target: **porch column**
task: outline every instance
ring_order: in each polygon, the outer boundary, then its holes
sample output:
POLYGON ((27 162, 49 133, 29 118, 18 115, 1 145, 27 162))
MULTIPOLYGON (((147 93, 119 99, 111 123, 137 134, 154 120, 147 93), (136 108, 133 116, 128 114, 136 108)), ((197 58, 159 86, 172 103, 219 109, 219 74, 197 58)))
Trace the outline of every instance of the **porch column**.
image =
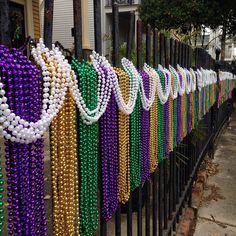
POLYGON ((83 0, 81 1, 82 15, 82 44, 83 54, 85 59, 88 59, 88 57, 91 51, 91 48, 89 36, 89 31, 90 25, 89 27, 88 12, 88 2, 87 0, 83 0))

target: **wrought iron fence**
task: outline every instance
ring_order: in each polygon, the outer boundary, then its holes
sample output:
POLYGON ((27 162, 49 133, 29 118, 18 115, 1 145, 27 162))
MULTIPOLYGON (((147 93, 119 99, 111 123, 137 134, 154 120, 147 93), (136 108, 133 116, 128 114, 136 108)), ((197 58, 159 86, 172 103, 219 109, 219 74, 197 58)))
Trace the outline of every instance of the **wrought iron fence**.
MULTIPOLYGON (((168 158, 159 163, 157 170, 152 174, 150 179, 133 191, 129 200, 124 206, 120 204, 115 214, 111 220, 107 222, 101 217, 99 230, 94 234, 101 236, 137 236, 147 235, 160 236, 172 235, 176 230, 176 226, 180 220, 183 211, 187 206, 191 206, 191 193, 193 184, 196 178, 196 175, 203 158, 211 147, 214 140, 222 126, 227 120, 233 107, 228 105, 230 101, 226 101, 218 108, 217 104, 210 108, 209 112, 205 115, 197 129, 188 134, 180 144, 170 154, 168 158), (201 139, 195 139, 197 131, 203 134, 201 139)), ((215 62, 207 52, 202 49, 198 49, 194 52, 190 46, 173 39, 166 38, 165 36, 149 26, 145 26, 146 32, 145 50, 143 50, 143 28, 141 20, 135 23, 134 18, 134 13, 130 13, 130 18, 129 33, 127 39, 127 44, 126 57, 131 59, 131 49, 133 48, 134 36, 136 37, 136 61, 137 67, 141 68, 144 61, 156 67, 160 64, 167 67, 171 64, 176 67, 177 64, 187 68, 191 66, 215 69, 215 62), (134 35, 135 29, 135 25, 137 25, 136 35, 134 35)), ((119 17, 117 4, 113 7, 112 40, 113 46, 112 57, 114 66, 119 66, 120 53, 119 52, 119 17)), ((100 0, 94 0, 95 44, 95 48, 97 52, 102 53, 102 48, 100 0)), ((81 57, 82 55, 81 40, 80 13, 74 10, 75 36, 75 48, 76 56, 81 57)), ((121 4, 132 4, 133 1, 117 1, 121 4)), ((78 1, 74 0, 74 7, 78 7, 78 1)), ((100 202, 103 203, 102 194, 100 193, 100 202)), ((107 5, 111 5, 112 1, 107 1, 107 5)), ((50 38, 50 35, 44 35, 50 38)))
MULTIPOLYGON (((222 126, 228 119, 232 110, 231 102, 226 100, 219 108, 216 103, 203 118, 198 127, 186 136, 180 144, 170 154, 168 158, 159 163, 158 168, 145 183, 133 191, 129 200, 125 205, 119 205, 118 209, 114 217, 107 223, 101 218, 99 230, 94 234, 102 236, 146 235, 161 236, 172 235, 176 230, 176 226, 180 219, 185 207, 191 206, 191 191, 199 167, 207 151, 212 147, 212 143, 217 135, 222 126), (196 139, 196 132, 202 132, 202 139, 196 139)), ((173 39, 166 38, 163 34, 159 34, 157 30, 146 25, 145 55, 142 55, 143 39, 142 21, 137 21, 137 33, 136 56, 137 66, 140 68, 144 61, 156 67, 159 63, 166 67, 170 64, 174 66, 178 64, 188 68, 192 66, 208 68, 215 68, 215 61, 203 49, 197 49, 194 53, 190 46, 173 39)), ((76 56, 82 57, 81 21, 80 0, 74 0, 75 48, 76 56)), ((118 8, 113 7, 113 64, 119 67, 119 27, 118 8)), ((53 1, 45 1, 45 15, 44 34, 45 42, 49 47, 52 42, 52 23, 53 1)), ((101 54, 101 5, 101 1, 95 0, 94 3, 95 40, 96 50, 101 54)), ((131 16, 130 27, 127 43, 127 50, 126 57, 130 58, 135 28, 134 14, 130 12, 131 16)), ((133 1, 123 0, 125 1, 116 1, 120 4, 132 4, 133 1)), ((111 0, 106 2, 111 5, 111 0)))

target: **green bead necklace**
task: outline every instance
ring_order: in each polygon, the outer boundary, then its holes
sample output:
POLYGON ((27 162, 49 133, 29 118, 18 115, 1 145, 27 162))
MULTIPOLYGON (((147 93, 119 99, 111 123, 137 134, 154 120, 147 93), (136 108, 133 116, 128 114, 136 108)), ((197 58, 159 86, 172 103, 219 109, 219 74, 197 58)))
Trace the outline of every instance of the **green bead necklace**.
MULTIPOLYGON (((164 105, 161 103, 159 97, 158 100, 158 162, 162 161, 164 157, 164 105)), ((160 81, 161 83, 163 89, 165 85, 165 80, 164 76, 162 72, 158 70, 156 70, 160 78, 160 81)))
MULTIPOLYGON (((99 216, 97 205, 98 173, 98 124, 96 123, 89 125, 85 124, 79 116, 78 120, 79 128, 79 142, 78 147, 80 174, 80 192, 79 190, 80 200, 79 204, 80 208, 80 235, 85 236, 92 236, 95 230, 96 231, 98 226, 99 216)), ((97 77, 95 69, 88 63, 84 61, 80 62, 73 57, 71 62, 72 68, 76 73, 79 79, 79 86, 80 90, 88 109, 95 109, 97 104, 97 77)))
POLYGON ((177 145, 177 98, 173 100, 173 147, 174 149, 177 145))
POLYGON ((140 117, 141 101, 139 93, 138 94, 135 106, 133 111, 130 117, 130 177, 131 191, 132 191, 140 185, 140 117))

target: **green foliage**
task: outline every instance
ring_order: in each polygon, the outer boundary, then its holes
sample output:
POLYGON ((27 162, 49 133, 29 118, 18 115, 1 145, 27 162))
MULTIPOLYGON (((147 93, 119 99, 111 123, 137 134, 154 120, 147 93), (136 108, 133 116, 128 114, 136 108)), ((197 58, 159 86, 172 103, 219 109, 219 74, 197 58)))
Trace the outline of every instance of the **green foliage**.
POLYGON ((196 36, 196 34, 200 34, 203 27, 210 27, 214 29, 220 26, 224 29, 227 34, 236 35, 236 6, 235 1, 231 0, 209 0, 205 1, 201 0, 156 0, 143 0, 139 10, 141 18, 146 24, 149 24, 161 30, 175 30, 174 35, 179 35, 183 34, 187 37, 183 41, 190 41, 189 37, 190 38, 196 36))
POLYGON ((160 31, 160 29, 167 29, 167 30, 180 28, 184 32, 188 31, 192 25, 196 28, 200 26, 205 23, 206 18, 205 17, 205 12, 203 3, 199 0, 178 0, 174 1, 158 0, 143 0, 139 10, 140 11, 141 19, 146 23, 150 23, 153 27, 157 27, 160 31))

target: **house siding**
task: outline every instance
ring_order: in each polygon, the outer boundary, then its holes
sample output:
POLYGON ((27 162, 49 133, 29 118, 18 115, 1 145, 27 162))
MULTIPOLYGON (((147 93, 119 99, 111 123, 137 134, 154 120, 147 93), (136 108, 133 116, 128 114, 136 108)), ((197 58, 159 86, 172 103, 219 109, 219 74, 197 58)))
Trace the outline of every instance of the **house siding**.
POLYGON ((33 16, 33 21, 34 33, 34 37, 36 38, 40 38, 40 24, 39 9, 39 1, 37 0, 32 0, 32 4, 33 16))
MULTIPOLYGON (((58 41, 63 44, 64 48, 72 49, 74 44, 74 39, 72 36, 71 31, 71 27, 72 29, 74 25, 73 18, 73 0, 58 0, 54 1, 54 8, 53 29, 53 42, 58 41)), ((93 2, 92 0, 88 0, 89 30, 89 37, 92 50, 93 48, 94 50, 94 32, 93 11, 93 2)), ((41 0, 40 12, 41 24, 41 35, 43 35, 43 29, 44 7, 44 1, 41 0)))

